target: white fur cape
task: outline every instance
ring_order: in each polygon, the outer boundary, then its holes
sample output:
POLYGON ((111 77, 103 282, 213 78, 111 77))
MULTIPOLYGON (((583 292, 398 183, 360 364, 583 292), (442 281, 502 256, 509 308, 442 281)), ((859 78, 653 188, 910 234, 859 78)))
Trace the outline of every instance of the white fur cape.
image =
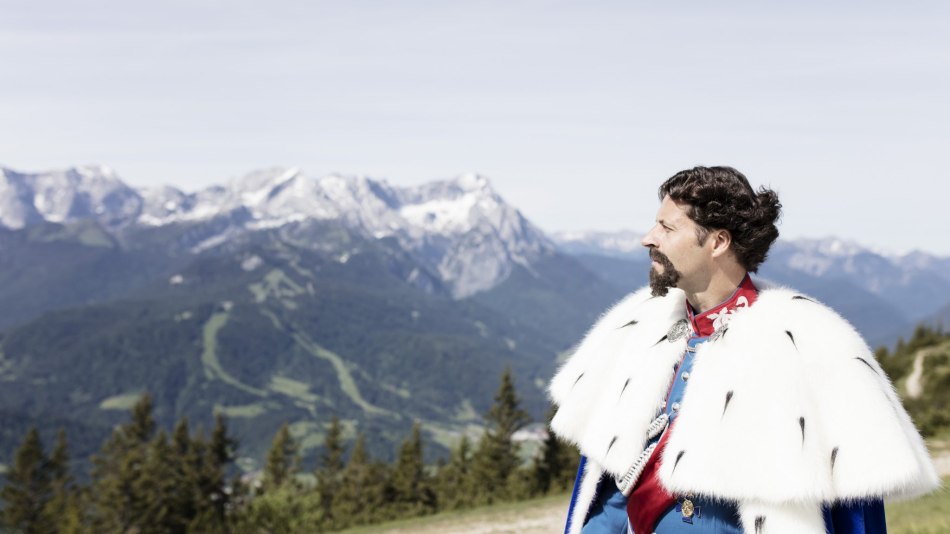
MULTIPOLYGON (((831 309, 800 293, 755 280, 760 292, 753 305, 734 314, 718 338, 702 344, 697 351, 685 396, 661 460, 660 482, 674 494, 692 494, 737 501, 745 531, 766 534, 824 532, 821 504, 867 498, 909 498, 935 489, 940 482, 923 441, 867 345, 850 324, 831 309)), ((687 340, 671 341, 666 337, 673 324, 687 316, 684 292, 672 288, 666 297, 651 297, 648 286, 627 296, 602 315, 552 381, 548 392, 559 408, 550 426, 560 436, 577 445, 588 461, 570 521, 572 532, 579 532, 602 475, 622 476, 645 447, 647 427, 657 415, 687 340)))

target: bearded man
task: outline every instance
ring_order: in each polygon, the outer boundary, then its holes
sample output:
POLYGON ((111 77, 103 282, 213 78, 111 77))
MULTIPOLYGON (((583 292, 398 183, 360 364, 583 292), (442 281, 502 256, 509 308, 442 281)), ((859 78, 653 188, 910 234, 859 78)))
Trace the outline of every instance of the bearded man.
POLYGON ((558 409, 550 426, 557 435, 579 446, 582 456, 566 525, 567 534, 635 533, 876 534, 886 532, 883 498, 910 498, 933 490, 940 482, 923 441, 866 343, 847 321, 812 297, 752 277, 779 235, 775 224, 782 210, 776 193, 763 187, 756 193, 742 174, 729 167, 698 167, 675 174, 659 187, 660 206, 655 225, 642 241, 652 257, 649 286, 628 295, 601 316, 553 379, 548 390, 558 409))

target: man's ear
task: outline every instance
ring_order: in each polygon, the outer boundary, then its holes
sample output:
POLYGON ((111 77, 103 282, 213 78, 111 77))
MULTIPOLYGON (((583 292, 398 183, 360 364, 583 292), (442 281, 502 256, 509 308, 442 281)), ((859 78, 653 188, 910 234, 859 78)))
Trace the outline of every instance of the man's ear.
POLYGON ((712 257, 718 257, 731 250, 731 235, 728 230, 720 229, 713 231, 709 238, 712 242, 712 257))

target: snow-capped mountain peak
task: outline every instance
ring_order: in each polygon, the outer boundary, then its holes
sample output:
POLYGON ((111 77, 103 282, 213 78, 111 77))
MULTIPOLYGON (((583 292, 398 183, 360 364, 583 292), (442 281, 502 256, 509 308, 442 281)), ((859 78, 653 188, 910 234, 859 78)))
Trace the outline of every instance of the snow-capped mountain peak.
POLYGON ((135 190, 126 186, 112 169, 102 166, 86 166, 62 171, 26 175, 5 169, 0 177, 0 225, 16 229, 43 221, 62 222, 93 217, 103 222, 107 228, 122 229, 126 224, 152 226, 214 222, 209 231, 196 232, 202 239, 188 246, 195 253, 221 245, 239 233, 279 227, 304 220, 335 221, 372 239, 392 237, 432 272, 437 273, 458 298, 493 287, 508 275, 515 264, 531 268, 532 259, 555 248, 552 242, 495 192, 487 177, 473 172, 415 186, 395 187, 385 181, 364 176, 335 173, 316 178, 306 176, 299 168, 267 168, 189 194, 171 186, 147 187, 135 190))
POLYGON ((230 188, 240 199, 241 204, 247 206, 257 206, 264 202, 270 197, 274 196, 275 192, 286 186, 292 181, 298 178, 305 179, 298 168, 282 169, 281 167, 267 170, 251 173, 235 180, 230 183, 230 188))
POLYGON ((110 167, 96 165, 87 165, 42 173, 24 173, 0 167, 0 224, 9 228, 21 228, 44 221, 60 222, 93 217, 108 227, 116 227, 133 222, 142 205, 142 199, 136 191, 125 184, 110 167))
POLYGON ((461 190, 468 191, 473 191, 485 189, 491 189, 491 185, 488 178, 483 175, 475 173, 466 173, 457 177, 454 181, 461 190))
POLYGON ((576 254, 596 254, 619 257, 629 257, 638 258, 645 257, 647 253, 641 242, 644 234, 628 230, 618 231, 562 231, 549 233, 553 240, 565 251, 576 254))

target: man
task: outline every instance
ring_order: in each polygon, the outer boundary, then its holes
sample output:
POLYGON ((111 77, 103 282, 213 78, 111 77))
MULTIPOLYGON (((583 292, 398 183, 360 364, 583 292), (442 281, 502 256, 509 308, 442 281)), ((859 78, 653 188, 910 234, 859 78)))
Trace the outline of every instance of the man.
POLYGON ((752 278, 778 234, 775 224, 781 209, 776 193, 763 187, 756 193, 742 174, 730 167, 698 167, 675 174, 659 188, 660 206, 655 225, 642 241, 652 257, 649 286, 626 296, 599 319, 551 382, 550 395, 559 408, 550 426, 560 436, 577 445, 583 454, 566 527, 568 534, 635 533, 875 534, 886 532, 882 499, 913 497, 936 488, 940 483, 924 444, 868 346, 847 321, 811 297, 752 278))

